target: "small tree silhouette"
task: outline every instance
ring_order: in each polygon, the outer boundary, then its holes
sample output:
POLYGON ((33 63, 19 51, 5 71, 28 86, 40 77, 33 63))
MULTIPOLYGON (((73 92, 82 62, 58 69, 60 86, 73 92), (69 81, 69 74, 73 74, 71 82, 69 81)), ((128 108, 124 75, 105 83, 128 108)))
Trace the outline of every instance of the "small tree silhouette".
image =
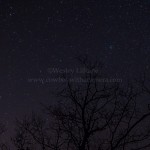
POLYGON ((20 126, 18 121, 16 121, 17 123, 17 129, 14 131, 16 131, 14 136, 15 137, 11 138, 11 140, 16 148, 18 149, 16 150, 31 150, 31 148, 29 148, 33 145, 32 140, 32 138, 24 128, 21 127, 23 126, 20 126))
POLYGON ((25 118, 21 121, 17 120, 17 125, 18 131, 16 135, 13 139, 15 146, 20 150, 22 150, 18 148, 22 148, 23 150, 30 149, 31 146, 35 144, 32 143, 36 143, 42 150, 46 150, 46 146, 47 147, 50 145, 46 143, 48 140, 48 135, 47 137, 48 129, 46 126, 46 123, 43 118, 38 116, 39 115, 33 114, 29 117, 23 117, 25 118))

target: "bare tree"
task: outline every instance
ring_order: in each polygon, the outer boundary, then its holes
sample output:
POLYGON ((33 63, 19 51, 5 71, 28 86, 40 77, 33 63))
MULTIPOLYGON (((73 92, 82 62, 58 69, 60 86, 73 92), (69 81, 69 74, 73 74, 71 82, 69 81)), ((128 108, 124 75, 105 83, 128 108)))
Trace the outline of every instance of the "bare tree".
POLYGON ((28 147, 30 147, 32 143, 31 142, 32 140, 30 136, 27 131, 23 128, 21 128, 23 127, 18 124, 20 123, 17 123, 17 129, 14 131, 16 131, 14 137, 11 139, 14 145, 17 149, 18 150, 30 150, 30 148, 28 147))
POLYGON ((92 71, 98 67, 98 63, 92 63, 85 58, 80 58, 79 60, 84 66, 87 70, 81 78, 82 80, 79 82, 72 82, 68 77, 66 86, 57 94, 61 99, 58 104, 54 106, 46 107, 46 110, 50 121, 50 125, 44 122, 40 119, 38 120, 34 118, 24 120, 26 122, 19 123, 33 138, 40 145, 43 150, 47 149, 64 150, 89 150, 93 149, 100 150, 123 150, 130 149, 134 150, 147 149, 150 147, 150 131, 146 123, 150 117, 150 111, 147 106, 146 114, 141 112, 137 106, 137 99, 144 94, 142 90, 133 84, 129 84, 125 87, 123 87, 118 83, 113 82, 109 82, 109 80, 100 80, 104 77, 98 72, 92 71))
POLYGON ((16 134, 12 139, 12 140, 14 144, 18 150, 24 150, 31 149, 32 146, 32 150, 33 150, 33 147, 36 147, 38 145, 42 150, 46 150, 46 146, 48 146, 49 145, 45 143, 48 142, 45 140, 48 140, 47 135, 46 135, 48 130, 45 127, 45 122, 43 118, 38 116, 38 115, 31 113, 33 114, 29 117, 24 117, 22 121, 17 120, 16 122, 17 126, 16 134))

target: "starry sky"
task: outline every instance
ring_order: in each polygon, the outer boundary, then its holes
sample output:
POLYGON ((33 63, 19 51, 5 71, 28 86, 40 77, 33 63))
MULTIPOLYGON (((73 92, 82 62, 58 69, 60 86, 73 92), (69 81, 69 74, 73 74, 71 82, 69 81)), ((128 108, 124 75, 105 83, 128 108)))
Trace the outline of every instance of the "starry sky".
POLYGON ((29 82, 30 79, 42 78, 46 78, 50 76, 48 69, 49 68, 61 67, 59 68, 73 67, 75 63, 74 57, 80 55, 86 55, 90 56, 92 60, 97 60, 103 62, 108 73, 114 76, 122 78, 122 79, 135 76, 145 70, 149 73, 150 57, 150 0, 25 0, 0 0, 0 82, 0 119, 5 121, 8 125, 12 125, 13 119, 31 111, 32 110, 39 110, 39 102, 49 103, 55 99, 51 94, 51 90, 59 84, 55 83, 49 83, 43 84, 39 83, 29 82))

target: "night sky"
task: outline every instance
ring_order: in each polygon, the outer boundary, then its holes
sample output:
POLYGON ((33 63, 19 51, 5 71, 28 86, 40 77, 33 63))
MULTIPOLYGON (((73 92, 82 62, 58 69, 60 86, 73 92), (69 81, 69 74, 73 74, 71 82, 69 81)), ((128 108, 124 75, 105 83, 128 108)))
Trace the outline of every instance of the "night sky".
POLYGON ((0 118, 5 121, 8 126, 12 125, 15 118, 23 115, 33 110, 38 112, 40 108, 39 103, 51 103, 55 98, 50 94, 53 89, 59 85, 56 83, 38 83, 30 82, 30 79, 45 78, 49 78, 50 74, 47 69, 56 67, 63 68, 73 68, 75 64, 75 57, 79 55, 87 55, 93 60, 97 60, 103 62, 108 73, 114 76, 124 79, 136 76, 144 71, 150 73, 149 69, 150 61, 150 0, 69 0, 0 0, 0 118))

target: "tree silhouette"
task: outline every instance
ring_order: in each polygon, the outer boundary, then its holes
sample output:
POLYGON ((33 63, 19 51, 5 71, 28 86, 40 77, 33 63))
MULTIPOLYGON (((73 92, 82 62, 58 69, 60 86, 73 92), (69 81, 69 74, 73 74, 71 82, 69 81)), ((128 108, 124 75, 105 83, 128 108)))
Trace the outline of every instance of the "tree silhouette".
POLYGON ((38 144, 39 147, 43 150, 44 150, 50 145, 46 143, 48 140, 48 135, 47 137, 48 131, 49 130, 46 126, 46 123, 43 118, 38 116, 38 115, 31 113, 33 114, 29 117, 26 116, 22 121, 17 120, 17 127, 18 131, 16 135, 13 139, 15 146, 20 150, 22 150, 18 148, 21 147, 23 149, 31 147, 31 145, 35 145, 33 143, 34 140, 34 143, 38 144))
POLYGON ((29 135, 25 129, 20 126, 18 125, 20 124, 17 124, 17 128, 15 133, 16 133, 14 137, 11 139, 14 145, 17 149, 18 150, 31 150, 29 148, 31 144, 31 139, 29 135))
POLYGON ((138 109, 137 103, 137 99, 142 97, 143 94, 147 94, 146 90, 143 92, 143 86, 140 87, 130 83, 123 87, 118 83, 114 82, 102 82, 103 75, 98 72, 93 72, 93 68, 94 69, 100 68, 98 63, 92 63, 85 57, 78 59, 84 66, 88 71, 83 74, 82 78, 84 82, 71 82, 70 78, 67 77, 67 83, 65 87, 56 94, 60 99, 57 105, 53 106, 46 106, 45 109, 49 117, 49 124, 41 118, 36 117, 32 117, 29 119, 24 119, 24 121, 18 123, 41 147, 42 150, 50 149, 57 150, 90 150, 94 149, 99 150, 123 150, 130 149, 134 150, 147 149, 150 147, 150 130, 148 127, 148 123, 150 116, 150 111, 147 106, 147 111, 143 113, 143 112, 138 109))

